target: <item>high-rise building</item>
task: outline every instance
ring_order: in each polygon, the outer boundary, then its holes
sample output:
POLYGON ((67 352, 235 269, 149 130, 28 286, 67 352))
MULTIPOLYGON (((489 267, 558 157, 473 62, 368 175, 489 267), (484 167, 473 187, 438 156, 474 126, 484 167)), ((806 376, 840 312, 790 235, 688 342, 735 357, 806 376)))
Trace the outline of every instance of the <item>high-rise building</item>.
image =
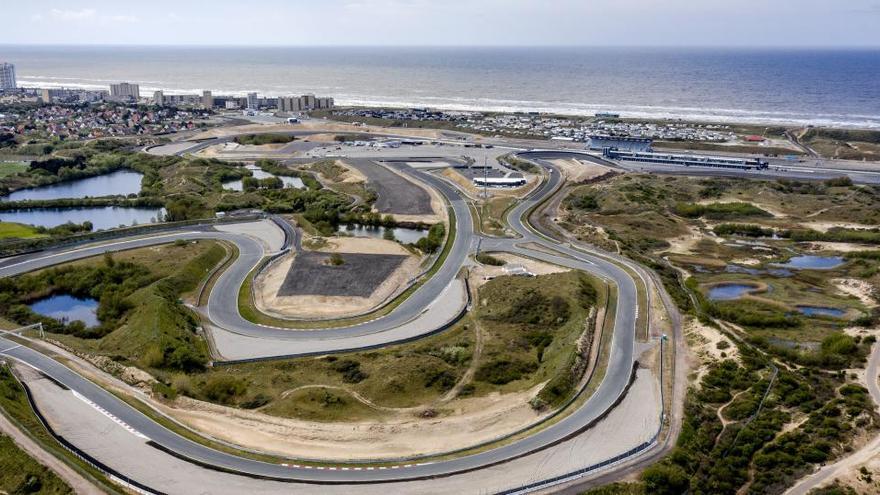
POLYGON ((130 98, 135 100, 139 100, 139 85, 125 82, 110 85, 110 95, 114 98, 130 98))
POLYGON ((205 90, 202 94, 201 101, 201 105, 206 108, 211 109, 214 105, 214 99, 211 91, 205 90))
POLYGON ((316 108, 321 109, 332 109, 334 106, 334 99, 330 97, 323 97, 321 98, 317 98, 316 103, 316 108))
POLYGON ((250 110, 256 110, 259 106, 259 102, 257 93, 253 92, 247 94, 247 108, 250 110))
POLYGON ((316 98, 314 94, 306 94, 301 97, 302 107, 307 110, 311 110, 316 108, 316 98))
POLYGON ((309 94, 297 97, 278 97, 277 109, 283 112, 299 112, 320 109, 330 109, 334 107, 334 99, 327 97, 316 97, 309 94))
POLYGON ((278 97, 278 110, 284 112, 298 112, 303 111, 300 97, 278 97))
POLYGON ((159 90, 154 92, 153 97, 153 103, 156 105, 160 106, 164 106, 165 102, 164 94, 163 91, 159 90))
POLYGON ((0 90, 9 90, 16 89, 17 87, 15 71, 15 66, 10 63, 0 63, 0 90))

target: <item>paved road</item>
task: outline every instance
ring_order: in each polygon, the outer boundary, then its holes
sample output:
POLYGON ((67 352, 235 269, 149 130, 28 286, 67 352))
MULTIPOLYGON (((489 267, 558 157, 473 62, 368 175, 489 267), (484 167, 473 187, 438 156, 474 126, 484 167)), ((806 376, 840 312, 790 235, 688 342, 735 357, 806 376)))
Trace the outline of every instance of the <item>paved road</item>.
MULTIPOLYGON (((88 398, 168 450, 202 463, 241 473, 276 479, 332 483, 353 483, 416 479, 450 475, 494 465, 535 452, 576 435, 603 416, 622 396, 632 376, 636 317, 638 313, 636 284, 624 270, 602 258, 548 242, 532 232, 521 222, 519 215, 557 189, 561 179, 556 170, 540 189, 515 209, 511 216, 512 226, 522 237, 518 240, 486 240, 497 248, 597 274, 613 283, 619 292, 609 366, 604 380, 582 407, 560 421, 525 439, 484 452, 454 459, 414 465, 400 470, 349 471, 294 468, 246 459, 216 451, 181 437, 149 419, 94 384, 40 353, 0 338, 0 352, 27 363, 88 398), (542 244, 566 255, 557 256, 522 248, 523 241, 542 244)), ((240 249, 240 257, 217 281, 208 300, 208 315, 213 324, 256 339, 270 338, 326 347, 329 352, 358 347, 358 339, 409 323, 447 287, 465 261, 474 241, 470 212, 458 192, 443 180, 399 164, 402 171, 428 183, 447 198, 457 219, 457 235, 447 261, 438 273, 388 316, 364 324, 316 332, 294 331, 263 327, 245 320, 237 311, 238 288, 246 276, 265 254, 257 241, 241 236, 207 230, 169 233, 165 237, 119 241, 108 247, 114 249, 125 249, 178 238, 214 238, 234 242, 240 249)), ((108 245, 30 256, 0 263, 0 275, 7 276, 44 266, 102 252, 108 245)), ((422 328, 428 334, 431 328, 422 328)))

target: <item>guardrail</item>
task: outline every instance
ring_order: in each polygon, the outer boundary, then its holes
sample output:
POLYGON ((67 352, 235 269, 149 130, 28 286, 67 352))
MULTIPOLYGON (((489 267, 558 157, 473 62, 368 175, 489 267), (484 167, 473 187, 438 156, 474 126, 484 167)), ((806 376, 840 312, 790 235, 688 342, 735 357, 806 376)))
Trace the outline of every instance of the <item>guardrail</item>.
POLYGON ((166 495, 165 492, 161 492, 128 477, 100 461, 74 445, 51 428, 48 422, 36 404, 30 389, 24 382, 16 378, 24 391, 30 407, 42 425, 54 440, 56 440, 64 449, 68 451, 88 465, 104 474, 114 482, 142 495, 166 495))
POLYGON ((211 225, 227 223, 234 223, 265 218, 265 213, 243 216, 234 216, 218 218, 190 220, 175 222, 167 222, 104 230, 83 234, 79 234, 62 238, 53 238, 30 240, 13 241, 5 243, 0 243, 0 258, 43 251, 52 248, 79 245, 94 242, 157 232, 168 231, 190 226, 211 225))

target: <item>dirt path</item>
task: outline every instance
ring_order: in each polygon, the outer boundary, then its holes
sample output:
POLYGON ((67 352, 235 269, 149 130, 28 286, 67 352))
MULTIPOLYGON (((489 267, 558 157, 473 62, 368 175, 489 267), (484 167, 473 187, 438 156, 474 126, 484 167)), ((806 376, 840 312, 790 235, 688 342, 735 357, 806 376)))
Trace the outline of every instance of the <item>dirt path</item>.
POLYGON ((45 450, 29 437, 12 424, 4 415, 0 414, 0 431, 11 438, 16 445, 33 458, 51 470, 69 485, 76 494, 99 495, 105 493, 66 464, 45 450))
POLYGON ((451 390, 438 400, 438 404, 448 402, 457 397, 463 386, 471 382, 473 377, 476 372, 483 347, 483 333, 480 325, 478 321, 474 320, 475 343, 474 350, 468 369, 462 375, 451 390))

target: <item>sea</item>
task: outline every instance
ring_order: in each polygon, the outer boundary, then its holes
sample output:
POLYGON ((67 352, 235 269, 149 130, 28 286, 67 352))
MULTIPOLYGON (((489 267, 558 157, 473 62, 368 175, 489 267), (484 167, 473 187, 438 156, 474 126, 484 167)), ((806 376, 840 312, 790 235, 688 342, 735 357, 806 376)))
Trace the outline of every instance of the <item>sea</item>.
POLYGON ((139 82, 142 96, 160 88, 168 94, 191 94, 210 89, 215 94, 241 95, 253 91, 268 96, 310 93, 334 97, 338 105, 416 107, 457 110, 544 112, 577 115, 611 112, 634 118, 674 118, 703 121, 880 128, 880 50, 824 50, 541 47, 537 48, 441 47, 241 47, 33 46, 0 45, 0 60, 15 63, 20 87, 107 88, 111 82, 139 82))

